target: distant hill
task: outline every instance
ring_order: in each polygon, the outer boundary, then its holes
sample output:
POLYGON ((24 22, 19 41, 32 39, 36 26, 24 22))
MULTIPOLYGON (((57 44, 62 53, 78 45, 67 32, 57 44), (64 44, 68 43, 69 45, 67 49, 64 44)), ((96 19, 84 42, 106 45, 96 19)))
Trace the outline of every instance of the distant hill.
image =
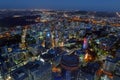
MULTIPOLYGON (((34 24, 38 22, 35 22, 35 20, 38 16, 39 17, 41 16, 39 14, 43 12, 41 11, 3 11, 5 12, 0 11, 0 27, 12 27, 20 25, 22 26, 27 25, 34 24), (12 17, 15 15, 23 15, 19 17, 12 17)), ((76 11, 59 11, 60 12, 56 11, 53 11, 51 10, 46 12, 52 12, 50 13, 55 12, 53 13, 57 12, 58 15, 59 16, 64 14, 64 12, 67 14, 72 15, 85 15, 87 17, 88 16, 103 17, 109 17, 107 18, 112 17, 118 17, 116 13, 114 12, 102 12, 88 11, 78 11, 80 10, 76 11)))
POLYGON ((3 27, 11 27, 21 25, 21 26, 28 25, 36 23, 35 20, 37 17, 38 16, 25 16, 21 17, 6 17, 2 19, 0 19, 0 26, 3 27))

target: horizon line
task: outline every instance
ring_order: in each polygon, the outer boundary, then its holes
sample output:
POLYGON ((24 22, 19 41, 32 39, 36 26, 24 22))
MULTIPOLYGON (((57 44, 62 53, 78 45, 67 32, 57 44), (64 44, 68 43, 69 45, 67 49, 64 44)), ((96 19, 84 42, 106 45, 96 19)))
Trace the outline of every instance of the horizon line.
POLYGON ((47 8, 0 8, 0 10, 36 10, 34 9, 39 10, 52 10, 65 11, 82 11, 95 12, 120 12, 120 11, 114 10, 115 11, 111 10, 90 10, 78 9, 59 9, 47 8))

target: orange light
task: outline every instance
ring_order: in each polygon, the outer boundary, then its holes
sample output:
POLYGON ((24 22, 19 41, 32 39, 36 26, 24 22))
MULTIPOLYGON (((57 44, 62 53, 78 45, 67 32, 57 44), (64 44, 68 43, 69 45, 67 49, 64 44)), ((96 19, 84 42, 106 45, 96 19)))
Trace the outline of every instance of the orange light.
POLYGON ((87 53, 85 56, 84 60, 85 58, 85 60, 88 59, 89 54, 87 53))
POLYGON ((3 35, 1 33, 0 38, 3 38, 3 35))
POLYGON ((57 72, 57 70, 54 66, 52 69, 52 72, 57 72))
POLYGON ((53 67, 52 70, 52 72, 61 72, 61 69, 59 68, 53 67))
POLYGON ((103 71, 104 74, 108 75, 108 77, 112 79, 113 78, 113 74, 109 72, 103 71))
POLYGON ((113 79, 113 75, 111 75, 107 77, 109 77, 109 78, 113 79))
POLYGON ((97 71, 97 75, 100 76, 103 74, 103 70, 101 69, 97 71))
POLYGON ((92 60, 92 56, 90 54, 86 53, 84 59, 86 62, 91 61, 92 60))
POLYGON ((63 47, 64 46, 64 42, 61 42, 60 47, 63 47))
POLYGON ((9 34, 11 33, 7 32, 4 34, 8 37, 11 35, 9 34))

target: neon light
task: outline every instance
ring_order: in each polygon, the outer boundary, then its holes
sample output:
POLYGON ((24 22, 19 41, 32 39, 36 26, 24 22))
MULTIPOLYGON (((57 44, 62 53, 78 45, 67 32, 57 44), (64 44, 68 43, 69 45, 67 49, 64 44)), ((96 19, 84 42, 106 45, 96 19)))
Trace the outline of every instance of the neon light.
POLYGON ((88 42, 87 38, 84 38, 83 47, 83 49, 86 49, 88 46, 88 42))

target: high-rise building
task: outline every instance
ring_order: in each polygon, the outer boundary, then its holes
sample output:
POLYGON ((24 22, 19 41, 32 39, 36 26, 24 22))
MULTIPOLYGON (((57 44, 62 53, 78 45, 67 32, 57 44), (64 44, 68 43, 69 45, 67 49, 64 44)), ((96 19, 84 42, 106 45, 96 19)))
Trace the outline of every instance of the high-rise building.
POLYGON ((48 49, 52 47, 52 43, 51 39, 52 41, 51 37, 51 33, 48 31, 46 32, 45 41, 45 48, 49 48, 48 49))
POLYGON ((120 80, 120 62, 118 62, 115 67, 115 72, 114 70, 115 74, 113 78, 113 80, 120 80))
POLYGON ((115 69, 116 59, 113 58, 108 56, 105 61, 103 68, 105 71, 109 72, 113 72, 115 69))
POLYGON ((35 62, 30 62, 23 66, 18 68, 11 72, 11 74, 8 78, 8 80, 12 80, 10 79, 15 80, 52 80, 52 68, 50 63, 39 61, 33 61, 35 62))
POLYGON ((88 45, 88 39, 86 38, 84 38, 83 47, 83 49, 87 49, 88 45))
POLYGON ((61 59, 61 65, 63 69, 62 71, 62 75, 65 80, 72 80, 72 74, 71 73, 79 68, 79 60, 78 56, 74 55, 64 55, 61 59))
POLYGON ((88 73, 82 72, 84 71, 79 70, 76 78, 74 79, 77 80, 94 80, 94 75, 92 75, 88 73))
POLYGON ((21 68, 18 68, 12 72, 11 71, 11 75, 5 80, 29 80, 29 76, 27 70, 23 67, 19 67, 21 68))
POLYGON ((26 69, 28 67, 28 71, 30 73, 30 80, 51 80, 52 79, 52 68, 50 63, 47 63, 47 62, 35 61, 35 62, 26 66, 26 69), (28 66, 29 66, 29 67, 28 66))

